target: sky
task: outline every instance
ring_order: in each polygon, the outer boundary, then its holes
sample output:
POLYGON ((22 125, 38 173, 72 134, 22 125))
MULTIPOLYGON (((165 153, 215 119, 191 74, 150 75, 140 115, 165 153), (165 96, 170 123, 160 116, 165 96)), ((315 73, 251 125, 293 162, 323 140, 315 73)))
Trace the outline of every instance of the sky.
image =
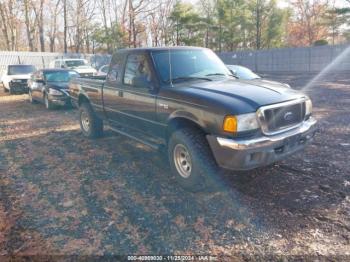
MULTIPOLYGON (((332 1, 334 1, 336 6, 339 7, 343 7, 350 6, 350 3, 345 0, 331 0, 328 2, 332 3, 332 1)), ((277 0, 277 3, 279 7, 284 8, 282 7, 287 7, 289 2, 291 1, 289 1, 277 0)), ((198 0, 183 0, 183 2, 187 2, 194 3, 198 2, 198 0)), ((316 1, 318 0, 314 0, 316 1)))
MULTIPOLYGON (((334 1, 335 5, 335 6, 340 7, 350 6, 350 3, 345 0, 331 0, 329 2, 331 5, 333 1, 334 1)), ((277 3, 279 7, 287 7, 289 2, 291 1, 289 1, 277 0, 277 3)), ((188 0, 190 1, 192 0, 188 0)), ((316 1, 318 0, 314 0, 316 1)))

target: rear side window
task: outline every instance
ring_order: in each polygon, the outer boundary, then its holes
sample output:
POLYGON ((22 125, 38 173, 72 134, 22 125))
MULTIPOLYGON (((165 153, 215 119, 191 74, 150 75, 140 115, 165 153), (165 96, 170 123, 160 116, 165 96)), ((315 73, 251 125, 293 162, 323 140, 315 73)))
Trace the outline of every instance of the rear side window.
POLYGON ((124 84, 133 86, 144 87, 148 87, 147 83, 151 83, 151 73, 149 64, 145 55, 136 54, 134 55, 129 55, 127 61, 125 71, 124 80, 124 84), (135 84, 136 80, 139 83, 143 82, 145 86, 140 86, 138 85, 140 84, 135 84))
POLYGON ((107 71, 109 69, 106 80, 110 85, 115 85, 118 81, 119 83, 122 67, 123 60, 121 55, 114 55, 111 61, 110 67, 106 67, 107 71))

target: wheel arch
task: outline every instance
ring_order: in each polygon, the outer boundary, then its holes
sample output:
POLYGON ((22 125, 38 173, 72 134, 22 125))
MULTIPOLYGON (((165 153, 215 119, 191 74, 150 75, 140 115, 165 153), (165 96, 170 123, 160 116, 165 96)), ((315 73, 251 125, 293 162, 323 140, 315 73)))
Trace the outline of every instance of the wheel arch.
POLYGON ((200 122, 195 120, 195 119, 184 116, 175 116, 170 119, 169 119, 166 132, 166 141, 168 142, 169 139, 171 135, 174 131, 179 129, 182 128, 191 128, 196 129, 202 132, 204 135, 207 134, 207 130, 206 129, 200 122))
POLYGON ((78 106, 82 106, 80 105, 85 102, 87 103, 90 103, 90 101, 87 96, 83 94, 79 94, 78 99, 78 106))

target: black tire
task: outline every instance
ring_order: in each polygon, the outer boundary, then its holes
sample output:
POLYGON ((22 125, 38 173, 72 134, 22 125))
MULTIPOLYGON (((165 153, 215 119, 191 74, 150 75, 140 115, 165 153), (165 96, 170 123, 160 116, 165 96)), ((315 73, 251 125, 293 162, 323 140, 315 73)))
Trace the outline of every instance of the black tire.
POLYGON ((55 108, 55 107, 49 99, 47 94, 45 92, 44 96, 44 100, 45 108, 49 110, 51 110, 55 108))
POLYGON ((218 184, 217 184, 221 174, 221 170, 217 165, 205 136, 201 131, 193 128, 184 128, 175 131, 171 136, 168 143, 168 155, 172 173, 175 174, 175 178, 179 184, 187 190, 195 192, 199 191, 216 189, 218 184), (178 149, 183 150, 182 145, 188 152, 188 156, 190 157, 191 167, 189 177, 184 177, 179 170, 179 162, 178 164, 175 156, 178 149))
POLYGON ((14 92, 12 88, 11 87, 10 85, 9 87, 9 93, 10 95, 14 94, 14 92))
POLYGON ((99 118, 97 117, 90 104, 85 102, 86 103, 82 103, 79 107, 79 121, 81 129, 84 135, 85 136, 89 138, 97 138, 102 136, 103 134, 103 121, 99 118))

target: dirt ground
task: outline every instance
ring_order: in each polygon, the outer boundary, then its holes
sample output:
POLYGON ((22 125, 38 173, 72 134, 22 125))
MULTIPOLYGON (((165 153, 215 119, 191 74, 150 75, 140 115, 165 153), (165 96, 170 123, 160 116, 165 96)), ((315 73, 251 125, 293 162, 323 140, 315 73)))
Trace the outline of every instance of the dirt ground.
MULTIPOLYGON (((19 255, 74 255, 187 254, 197 254, 218 255, 218 260, 270 258, 274 259, 324 259, 345 260, 350 259, 350 156, 350 73, 339 74, 331 74, 316 82, 307 92, 313 99, 315 116, 319 121, 319 131, 313 143, 303 152, 270 167, 248 172, 229 173, 217 181, 221 189, 208 193, 189 193, 179 187, 169 173, 169 167, 159 153, 147 147, 107 130, 105 137, 94 141, 84 138, 79 129, 76 110, 66 108, 48 112, 41 104, 31 105, 26 95, 0 95, 0 256, 19 255)), ((309 75, 281 75, 269 77, 290 83, 293 88, 302 89, 313 77, 309 75)))

